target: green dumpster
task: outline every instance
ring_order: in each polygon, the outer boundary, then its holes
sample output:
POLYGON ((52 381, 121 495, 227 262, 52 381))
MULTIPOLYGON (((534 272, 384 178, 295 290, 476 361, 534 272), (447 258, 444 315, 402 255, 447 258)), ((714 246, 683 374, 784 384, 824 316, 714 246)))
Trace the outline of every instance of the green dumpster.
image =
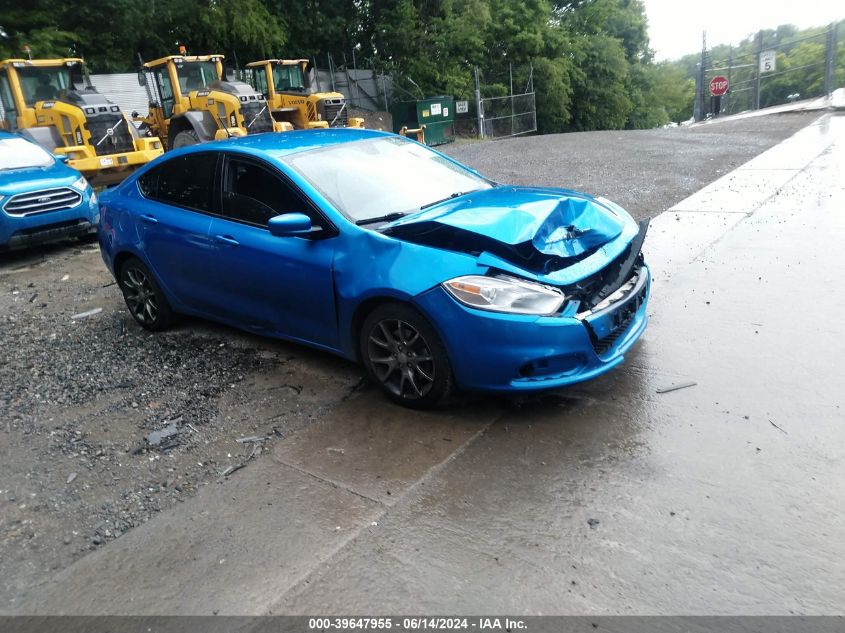
POLYGON ((402 134, 404 129, 407 136, 423 139, 427 145, 437 145, 454 142, 454 98, 447 96, 439 96, 415 101, 396 102, 389 108, 393 119, 394 132, 402 134))

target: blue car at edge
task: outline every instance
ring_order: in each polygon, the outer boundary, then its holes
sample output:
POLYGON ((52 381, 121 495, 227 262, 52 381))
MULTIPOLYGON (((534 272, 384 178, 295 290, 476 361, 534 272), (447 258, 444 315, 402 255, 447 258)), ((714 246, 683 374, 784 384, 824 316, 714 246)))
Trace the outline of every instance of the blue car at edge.
POLYGON ((196 315, 253 332, 303 343, 362 363, 370 377, 393 400, 407 407, 433 407, 457 388, 477 391, 524 392, 554 388, 593 378, 617 366, 646 328, 650 277, 641 250, 647 227, 611 201, 564 189, 518 187, 496 183, 436 151, 401 136, 364 129, 325 129, 248 136, 180 149, 153 161, 101 196, 99 238, 103 259, 118 281, 129 310, 140 325, 154 332, 168 327, 178 314, 196 315))
POLYGON ((66 238, 87 237, 95 232, 99 220, 96 194, 81 174, 36 144, 16 134, 0 131, 0 250, 11 250, 66 238))

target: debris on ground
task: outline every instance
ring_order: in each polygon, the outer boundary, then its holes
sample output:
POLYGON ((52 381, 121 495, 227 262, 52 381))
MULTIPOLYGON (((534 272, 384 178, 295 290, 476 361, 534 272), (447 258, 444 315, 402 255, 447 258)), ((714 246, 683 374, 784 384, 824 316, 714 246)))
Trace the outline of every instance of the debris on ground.
POLYGON ((172 437, 178 434, 179 432, 175 422, 171 422, 168 426, 163 429, 151 432, 146 437, 147 443, 151 446, 160 446, 164 440, 172 437))
POLYGON ((667 393, 678 390, 695 386, 698 384, 693 381, 688 381, 690 382, 685 382, 673 384, 656 390, 656 393, 660 394, 667 393))
POLYGON ((325 450, 329 453, 339 454, 341 455, 345 454, 345 450, 343 448, 333 447, 329 447, 325 450))
POLYGON ((72 320, 76 320, 86 318, 100 313, 103 309, 100 307, 70 316, 72 320))
POLYGON ((231 465, 226 468, 220 473, 220 477, 222 478, 226 477, 243 468, 247 465, 243 462, 237 464, 231 465))
POLYGON ((262 436, 247 436, 249 437, 244 437, 236 439, 236 442, 243 444, 249 443, 253 443, 264 442, 269 438, 262 436))
POLYGON ((253 448, 249 456, 243 461, 239 463, 228 466, 224 470, 220 472, 220 479, 222 479, 245 467, 249 461, 253 459, 257 453, 261 449, 260 445, 256 444, 253 448))
POLYGON ((76 472, 71 472, 66 481, 66 485, 71 483, 76 479, 78 475, 76 472))
POLYGON ((785 434, 789 434, 784 429, 776 424, 771 420, 768 420, 771 425, 775 428, 779 430, 785 434))
POLYGON ((595 529, 599 526, 600 522, 599 520, 594 518, 590 518, 587 522, 591 529, 595 529))

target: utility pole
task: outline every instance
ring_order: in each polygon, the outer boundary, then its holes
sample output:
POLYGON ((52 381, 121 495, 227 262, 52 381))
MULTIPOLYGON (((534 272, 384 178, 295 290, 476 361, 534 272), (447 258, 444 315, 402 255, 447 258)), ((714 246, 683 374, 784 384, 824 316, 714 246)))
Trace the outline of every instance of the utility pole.
POLYGON ((509 63, 510 92, 511 112, 511 127, 512 129, 511 134, 513 135, 515 131, 515 124, 514 120, 515 116, 514 95, 513 86, 513 80, 512 63, 509 63))
POLYGON ((724 109, 726 114, 730 113, 729 112, 730 98, 730 90, 732 77, 733 55, 733 49, 732 44, 729 48, 729 55, 727 72, 728 86, 728 90, 725 95, 724 102, 724 109))
POLYGON ((829 25, 826 42, 825 61, 824 89, 828 99, 833 92, 835 80, 835 68, 837 53, 837 35, 838 23, 832 23, 829 25))
POLYGON ((760 109, 761 76, 760 69, 760 65, 763 43, 763 32, 759 31, 757 36, 756 59, 755 84, 755 105, 754 109, 756 110, 760 109))
POLYGON ((706 31, 702 31, 702 48, 696 84, 696 96, 694 104, 694 108, 693 117, 695 121, 701 121, 704 117, 705 96, 704 95, 704 85, 706 69, 706 31))
POLYGON ((483 139, 484 135, 483 120, 484 116, 483 111, 483 103, 481 97, 479 75, 477 66, 475 66, 475 96, 477 108, 477 115, 478 135, 479 139, 483 139))

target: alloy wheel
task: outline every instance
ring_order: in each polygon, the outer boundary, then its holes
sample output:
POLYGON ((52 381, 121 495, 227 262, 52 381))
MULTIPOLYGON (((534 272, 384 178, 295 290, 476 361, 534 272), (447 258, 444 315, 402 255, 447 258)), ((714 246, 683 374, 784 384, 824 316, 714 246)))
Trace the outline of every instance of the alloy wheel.
POLYGON ((156 293, 145 272, 135 267, 129 267, 124 274, 124 293, 127 305, 135 318, 140 322, 151 325, 155 323, 159 315, 159 307, 156 293))
POLYGON ((435 363, 430 347, 420 332, 407 322, 397 319, 384 319, 375 324, 369 335, 367 343, 368 358, 375 375, 385 388, 398 397, 411 400, 422 398, 431 391, 435 380, 435 363))

